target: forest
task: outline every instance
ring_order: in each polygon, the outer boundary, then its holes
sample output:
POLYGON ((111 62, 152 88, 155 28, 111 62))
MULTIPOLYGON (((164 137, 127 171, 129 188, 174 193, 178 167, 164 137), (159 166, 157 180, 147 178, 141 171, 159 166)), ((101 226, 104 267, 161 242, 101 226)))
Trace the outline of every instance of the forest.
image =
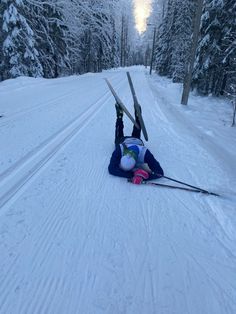
MULTIPOLYGON (((109 0, 105 1, 91 0, 2 0, 0 4, 0 81, 21 76, 52 78, 69 75, 91 72, 100 72, 105 69, 141 64, 149 66, 152 58, 153 68, 159 75, 168 77, 175 82, 183 82, 187 71, 193 42, 194 23, 199 2, 192 0, 152 0, 152 13, 147 21, 147 30, 140 35, 135 27, 134 4, 132 0, 109 0)), ((191 87, 203 95, 228 96, 235 96, 236 92, 236 2, 232 0, 205 0, 202 5, 201 12, 201 17, 191 83, 191 87)))

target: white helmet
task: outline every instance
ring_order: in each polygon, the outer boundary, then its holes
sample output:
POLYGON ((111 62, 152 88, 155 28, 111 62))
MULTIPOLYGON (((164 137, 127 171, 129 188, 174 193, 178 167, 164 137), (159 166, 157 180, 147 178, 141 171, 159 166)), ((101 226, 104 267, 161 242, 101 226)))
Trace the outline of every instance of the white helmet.
POLYGON ((135 159, 131 156, 131 155, 127 154, 123 156, 120 161, 120 168, 125 171, 129 171, 129 170, 133 169, 136 163, 135 159))

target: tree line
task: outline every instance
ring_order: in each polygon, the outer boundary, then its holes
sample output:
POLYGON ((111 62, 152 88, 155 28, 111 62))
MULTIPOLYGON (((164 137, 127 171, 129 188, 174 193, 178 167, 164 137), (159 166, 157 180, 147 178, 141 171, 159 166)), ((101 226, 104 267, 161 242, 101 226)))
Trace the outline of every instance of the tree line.
POLYGON ((120 66, 127 66, 132 64, 136 52, 134 39, 136 35, 133 18, 133 13, 132 1, 118 0, 108 0, 104 1, 90 0, 1 0, 0 5, 0 80, 22 76, 27 76, 53 78, 63 75, 80 74, 87 72, 97 72, 109 68, 120 66))
MULTIPOLYGON (((235 0, 204 0, 199 35, 191 85, 201 94, 206 95, 219 95, 236 93, 236 4, 235 0)), ((190 55, 193 37, 193 29, 194 21, 197 10, 198 1, 190 0, 168 0, 163 3, 161 21, 154 21, 158 27, 158 36, 155 47, 155 70, 161 75, 169 77, 175 82, 183 82, 190 55)))
MULTIPOLYGON (((157 32, 154 55, 154 68, 160 75, 169 77, 175 82, 183 82, 185 77, 193 41, 194 23, 198 0, 152 0, 153 10, 148 22, 152 27, 148 27, 147 31, 139 37, 135 28, 132 0, 59 0, 1 0, 0 5, 0 80, 17 77, 22 75, 27 76, 53 78, 63 75, 80 74, 88 72, 98 72, 104 69, 135 64, 150 64, 152 45, 153 27, 156 27, 157 32)), ((204 0, 196 54, 191 85, 201 94, 208 95, 236 94, 236 0, 204 0)))

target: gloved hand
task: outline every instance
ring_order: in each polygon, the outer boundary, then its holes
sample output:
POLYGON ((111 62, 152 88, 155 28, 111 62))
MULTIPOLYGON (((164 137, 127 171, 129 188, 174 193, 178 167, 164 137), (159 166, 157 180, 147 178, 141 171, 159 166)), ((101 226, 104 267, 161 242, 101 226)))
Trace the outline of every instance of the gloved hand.
POLYGON ((141 184, 144 179, 148 179, 149 177, 149 173, 146 171, 142 169, 137 169, 134 173, 134 175, 132 179, 132 183, 135 184, 141 184))

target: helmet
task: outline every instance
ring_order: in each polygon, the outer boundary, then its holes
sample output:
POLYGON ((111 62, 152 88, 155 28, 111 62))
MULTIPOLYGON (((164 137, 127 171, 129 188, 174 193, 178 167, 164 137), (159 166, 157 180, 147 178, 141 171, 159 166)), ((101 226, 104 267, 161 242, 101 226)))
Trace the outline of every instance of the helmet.
POLYGON ((129 170, 133 169, 136 163, 135 159, 131 156, 131 155, 127 154, 123 156, 120 161, 120 168, 125 171, 129 171, 129 170))

